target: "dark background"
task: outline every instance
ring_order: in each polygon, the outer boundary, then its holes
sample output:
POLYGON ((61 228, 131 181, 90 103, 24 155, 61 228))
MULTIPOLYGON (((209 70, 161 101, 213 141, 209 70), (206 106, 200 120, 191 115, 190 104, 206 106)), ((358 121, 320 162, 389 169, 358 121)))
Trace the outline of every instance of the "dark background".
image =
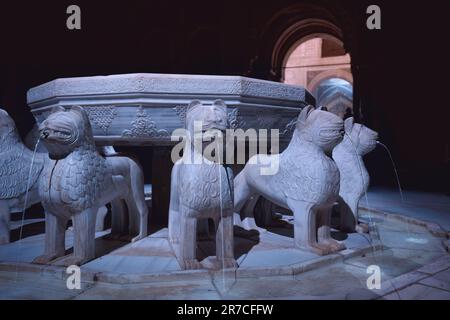
MULTIPOLYGON (((397 163, 402 184, 408 189, 450 191, 450 151, 449 106, 446 100, 449 69, 449 40, 450 2, 434 0, 424 2, 406 1, 370 1, 362 0, 330 1, 263 1, 259 0, 157 1, 37 1, 17 1, 0 3, 0 105, 13 116, 22 135, 30 130, 34 120, 26 104, 26 91, 33 86, 61 77, 100 75, 137 72, 242 75, 264 79, 279 80, 279 71, 270 66, 270 56, 276 40, 289 25, 305 17, 325 16, 342 30, 345 49, 351 54, 354 80, 354 105, 357 118, 380 133, 380 140, 390 147, 397 163), (82 14, 82 31, 71 31, 66 28, 66 7, 71 4, 80 5, 82 14), (381 7, 382 30, 371 30, 366 29, 366 7, 374 3, 381 7)), ((386 153, 379 148, 366 157, 373 184, 395 186, 392 167, 386 153)))

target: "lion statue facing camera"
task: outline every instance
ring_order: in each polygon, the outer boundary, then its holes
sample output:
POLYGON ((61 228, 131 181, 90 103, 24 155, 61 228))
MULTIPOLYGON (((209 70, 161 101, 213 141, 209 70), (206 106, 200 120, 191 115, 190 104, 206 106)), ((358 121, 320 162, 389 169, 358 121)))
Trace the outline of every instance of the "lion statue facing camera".
POLYGON ((201 147, 204 141, 195 141, 194 122, 199 123, 202 136, 210 132, 224 132, 227 127, 227 115, 225 102, 218 100, 211 105, 204 105, 197 101, 191 102, 187 109, 186 118, 187 139, 182 158, 176 162, 172 170, 171 179, 171 192, 169 216, 169 240, 179 263, 183 269, 197 269, 203 267, 196 258, 197 236, 197 225, 207 219, 211 219, 215 222, 216 234, 216 258, 209 259, 210 267, 216 269, 234 267, 236 263, 234 258, 233 239, 233 174, 230 168, 207 158, 201 147))
MULTIPOLYGON (((148 210, 145 203, 143 177, 142 170, 136 162, 127 157, 104 157, 99 154, 94 142, 91 126, 87 115, 82 107, 74 106, 67 110, 61 107, 56 107, 46 120, 41 123, 39 127, 40 136, 46 147, 50 160, 46 162, 39 183, 39 194, 46 213, 45 238, 45 253, 34 260, 35 263, 46 264, 58 258, 54 263, 60 265, 81 265, 95 257, 95 238, 96 216, 99 208, 110 202, 118 207, 123 200, 128 208, 129 233, 136 235, 134 241, 147 235, 147 222, 148 210), (65 230, 69 219, 73 219, 74 245, 73 254, 65 256, 65 230)), ((115 221, 124 217, 115 217, 113 209, 113 232, 115 221)))

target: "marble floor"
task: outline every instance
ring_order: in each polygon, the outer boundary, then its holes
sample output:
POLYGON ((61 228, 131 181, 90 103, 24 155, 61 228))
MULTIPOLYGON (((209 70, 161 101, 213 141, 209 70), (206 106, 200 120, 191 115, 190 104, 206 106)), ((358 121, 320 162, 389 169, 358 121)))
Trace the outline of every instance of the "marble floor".
MULTIPOLYGON (((287 224, 284 229, 274 228, 266 232, 246 231, 239 228, 235 230, 235 256, 240 267, 236 270, 216 271, 209 270, 181 271, 167 240, 167 229, 156 230, 150 236, 135 243, 105 240, 104 236, 108 231, 97 233, 96 246, 97 258, 84 265, 81 270, 82 282, 81 290, 68 290, 66 284, 67 274, 59 266, 39 267, 28 263, 43 250, 43 235, 35 232, 21 240, 0 247, 0 299, 234 299, 450 299, 450 256, 446 250, 448 239, 430 231, 425 224, 411 223, 375 212, 365 211, 365 215, 377 226, 371 234, 342 234, 334 231, 333 236, 346 244, 347 249, 337 254, 321 257, 305 251, 292 249, 292 228, 287 224), (379 289, 368 289, 368 266, 379 266, 381 285, 379 289)), ((395 193, 379 191, 368 194, 371 208, 436 223, 444 228, 448 225, 450 197, 435 195, 430 201, 424 193, 414 197, 412 193, 406 193, 407 204, 396 199, 395 193)), ((202 239, 198 246, 199 261, 214 253, 214 242, 210 239, 202 239)), ((66 239, 67 253, 71 251, 72 235, 69 229, 66 239)), ((43 223, 38 220, 26 220, 29 225, 43 223)))

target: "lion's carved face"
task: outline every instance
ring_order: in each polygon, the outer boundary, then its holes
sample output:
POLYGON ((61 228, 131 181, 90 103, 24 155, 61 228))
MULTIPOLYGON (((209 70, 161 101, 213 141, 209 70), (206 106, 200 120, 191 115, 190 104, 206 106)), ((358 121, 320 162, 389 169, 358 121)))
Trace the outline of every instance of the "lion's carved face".
POLYGON ((40 137, 48 150, 50 158, 55 159, 60 159, 64 158, 76 148, 85 144, 94 144, 93 139, 92 132, 88 118, 85 112, 81 107, 76 106, 66 110, 61 107, 55 108, 49 116, 43 121, 39 127, 40 137))
MULTIPOLYGON (((228 119, 225 103, 221 100, 216 100, 210 105, 204 105, 199 101, 194 101, 189 104, 186 115, 186 128, 189 133, 189 143, 193 144, 194 148, 198 149, 201 145, 202 150, 196 150, 201 153, 206 147, 214 141, 224 144, 225 140, 225 130, 227 129, 228 119), (221 140, 217 138, 221 135, 221 140)), ((224 151, 224 146, 222 144, 223 149, 224 151)))
POLYGON ((352 117, 345 120, 345 129, 346 139, 350 140, 350 147, 352 148, 351 152, 356 152, 362 156, 372 151, 376 146, 378 138, 378 133, 361 124, 355 123, 352 117))
POLYGON ((188 107, 186 115, 186 126, 189 132, 193 135, 194 123, 196 121, 201 122, 201 131, 205 132, 208 130, 217 130, 224 131, 227 127, 227 117, 226 106, 224 102, 220 100, 216 100, 212 105, 203 105, 198 101, 193 101, 188 107))
POLYGON ((296 129, 304 139, 313 143, 326 152, 330 152, 336 145, 342 141, 343 135, 343 120, 339 117, 330 112, 315 109, 309 106, 304 108, 299 116, 296 129))

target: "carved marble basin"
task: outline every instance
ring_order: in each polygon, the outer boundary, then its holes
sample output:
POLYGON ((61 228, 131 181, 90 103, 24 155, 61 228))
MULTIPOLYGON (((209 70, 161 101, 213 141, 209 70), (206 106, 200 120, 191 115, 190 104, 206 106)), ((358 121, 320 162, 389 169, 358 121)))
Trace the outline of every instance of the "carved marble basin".
POLYGON ((310 93, 302 87, 268 81, 236 76, 187 75, 173 74, 124 74, 116 75, 57 79, 30 89, 27 94, 27 101, 38 124, 46 117, 54 106, 63 106, 80 105, 86 109, 92 124, 96 142, 101 145, 171 145, 170 136, 173 130, 183 127, 186 107, 194 98, 206 104, 218 99, 224 100, 229 108, 228 112, 231 128, 280 129, 280 143, 286 142, 290 139, 297 115, 303 106, 316 103, 310 93))

